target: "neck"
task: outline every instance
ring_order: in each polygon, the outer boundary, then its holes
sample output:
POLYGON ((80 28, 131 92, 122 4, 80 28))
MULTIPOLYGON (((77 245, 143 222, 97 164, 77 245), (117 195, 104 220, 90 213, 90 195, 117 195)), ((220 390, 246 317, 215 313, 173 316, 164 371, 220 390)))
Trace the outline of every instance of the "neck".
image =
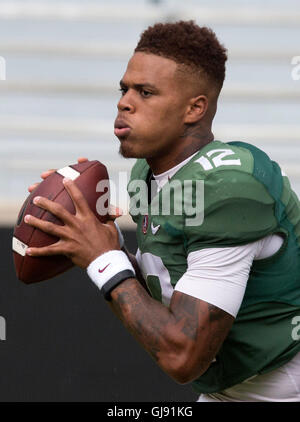
POLYGON ((161 154, 157 157, 148 158, 147 161, 154 174, 159 174, 164 172, 177 165, 212 141, 213 141, 214 137, 213 133, 211 132, 211 128, 205 130, 196 125, 190 125, 186 127, 183 133, 179 138, 175 144, 174 142, 174 148, 170 148, 165 154, 161 154))

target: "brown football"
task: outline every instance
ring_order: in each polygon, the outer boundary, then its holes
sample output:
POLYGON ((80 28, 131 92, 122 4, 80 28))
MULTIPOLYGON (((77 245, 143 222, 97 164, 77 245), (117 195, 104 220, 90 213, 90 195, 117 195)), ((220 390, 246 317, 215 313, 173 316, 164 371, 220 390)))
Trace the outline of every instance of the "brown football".
MULTIPOLYGON (((76 185, 80 189, 87 201, 91 209, 100 221, 106 223, 108 216, 102 212, 97 212, 97 201, 104 193, 106 198, 110 197, 108 187, 101 192, 97 192, 97 185, 99 181, 109 180, 108 173, 106 167, 98 161, 87 161, 82 163, 71 165, 58 170, 52 174, 39 184, 35 190, 28 196, 21 209, 14 229, 13 238, 13 251, 15 268, 18 279, 26 283, 34 283, 49 279, 64 272, 73 266, 72 261, 68 258, 61 255, 45 257, 31 257, 25 254, 27 247, 41 247, 50 245, 58 241, 58 238, 45 233, 25 223, 24 218, 26 214, 30 214, 39 218, 45 221, 50 221, 56 224, 63 224, 60 220, 50 213, 34 205, 33 202, 34 197, 39 196, 45 197, 64 206, 70 213, 75 214, 75 209, 73 203, 62 182, 64 177, 68 177, 74 180, 76 185)), ((108 198, 104 203, 106 211, 108 207, 108 198)))

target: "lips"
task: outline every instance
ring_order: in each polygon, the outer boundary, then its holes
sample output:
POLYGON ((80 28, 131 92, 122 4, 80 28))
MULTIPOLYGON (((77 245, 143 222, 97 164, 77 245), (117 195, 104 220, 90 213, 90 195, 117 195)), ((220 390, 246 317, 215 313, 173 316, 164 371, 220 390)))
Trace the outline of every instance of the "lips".
POLYGON ((128 136, 131 130, 130 126, 123 120, 117 118, 114 125, 114 134, 118 137, 120 138, 128 136))

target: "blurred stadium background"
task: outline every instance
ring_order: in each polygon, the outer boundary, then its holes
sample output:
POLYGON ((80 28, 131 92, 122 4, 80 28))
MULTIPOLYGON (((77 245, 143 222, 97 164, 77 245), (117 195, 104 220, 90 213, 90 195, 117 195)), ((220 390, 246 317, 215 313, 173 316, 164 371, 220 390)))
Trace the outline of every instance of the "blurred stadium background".
POLYGON ((0 81, 0 224, 6 225, 14 223, 18 209, 27 195, 27 186, 38 179, 44 169, 61 167, 76 161, 78 155, 101 160, 106 164, 113 180, 118 184, 118 171, 130 171, 133 161, 121 158, 118 153, 118 141, 113 134, 113 125, 119 93, 118 84, 140 34, 148 25, 160 20, 195 19, 198 24, 211 26, 229 51, 226 80, 214 124, 215 138, 222 140, 242 140, 253 142, 272 155, 290 177, 297 192, 300 193, 300 172, 298 161, 300 154, 300 123, 299 116, 300 82, 292 79, 292 57, 300 55, 300 3, 295 0, 288 0, 283 3, 279 0, 253 1, 235 0, 223 1, 174 0, 148 1, 144 0, 80 1, 11 1, 0 1, 0 55, 6 59, 6 81, 0 81))
MULTIPOLYGON (((256 144, 272 156, 290 177, 295 190, 300 196, 300 107, 300 80, 292 79, 292 58, 300 55, 300 5, 298 0, 229 0, 225 2, 220 0, 115 0, 15 1, 0 1, 0 55, 6 60, 6 80, 0 80, 0 230, 2 294, 0 300, 0 314, 7 319, 7 341, 0 341, 0 400, 187 400, 194 397, 189 388, 173 385, 139 349, 124 331, 104 308, 94 287, 79 280, 84 276, 75 269, 50 283, 24 287, 15 279, 11 259, 10 244, 11 228, 31 183, 39 180, 40 173, 49 168, 61 167, 74 162, 80 156, 98 159, 107 165, 111 178, 119 185, 119 172, 129 172, 134 161, 121 158, 118 153, 118 141, 113 134, 113 125, 119 93, 119 81, 140 34, 147 26, 157 21, 193 19, 199 24, 212 27, 229 52, 226 80, 214 124, 215 138, 222 140, 241 140, 256 144), (122 360, 119 353, 120 343, 103 346, 99 332, 111 341, 119 336, 125 344, 122 360), (99 362, 99 353, 107 357, 104 369, 99 362), (82 303, 86 309, 83 317, 82 303)), ((133 250, 135 245, 129 219, 125 217, 121 222, 133 250)))

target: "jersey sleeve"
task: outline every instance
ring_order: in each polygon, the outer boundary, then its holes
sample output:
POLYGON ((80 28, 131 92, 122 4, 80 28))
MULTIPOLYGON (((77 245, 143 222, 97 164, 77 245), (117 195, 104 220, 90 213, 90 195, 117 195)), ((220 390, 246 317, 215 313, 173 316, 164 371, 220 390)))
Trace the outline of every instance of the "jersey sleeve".
POLYGON ((222 170, 212 173, 203 179, 204 187, 203 201, 201 210, 202 216, 201 221, 197 222, 197 218, 193 218, 196 224, 193 224, 193 219, 185 215, 183 223, 183 233, 187 254, 200 249, 214 247, 223 247, 243 245, 260 239, 273 232, 278 225, 274 212, 275 203, 273 198, 269 195, 265 186, 258 181, 250 173, 230 169, 232 170, 222 170))
POLYGON ((187 257, 188 266, 187 270, 179 280, 175 286, 175 290, 189 295, 207 302, 224 310, 235 318, 242 302, 247 284, 252 263, 260 247, 260 240, 246 245, 234 247, 220 248, 212 248, 191 252, 187 257))

